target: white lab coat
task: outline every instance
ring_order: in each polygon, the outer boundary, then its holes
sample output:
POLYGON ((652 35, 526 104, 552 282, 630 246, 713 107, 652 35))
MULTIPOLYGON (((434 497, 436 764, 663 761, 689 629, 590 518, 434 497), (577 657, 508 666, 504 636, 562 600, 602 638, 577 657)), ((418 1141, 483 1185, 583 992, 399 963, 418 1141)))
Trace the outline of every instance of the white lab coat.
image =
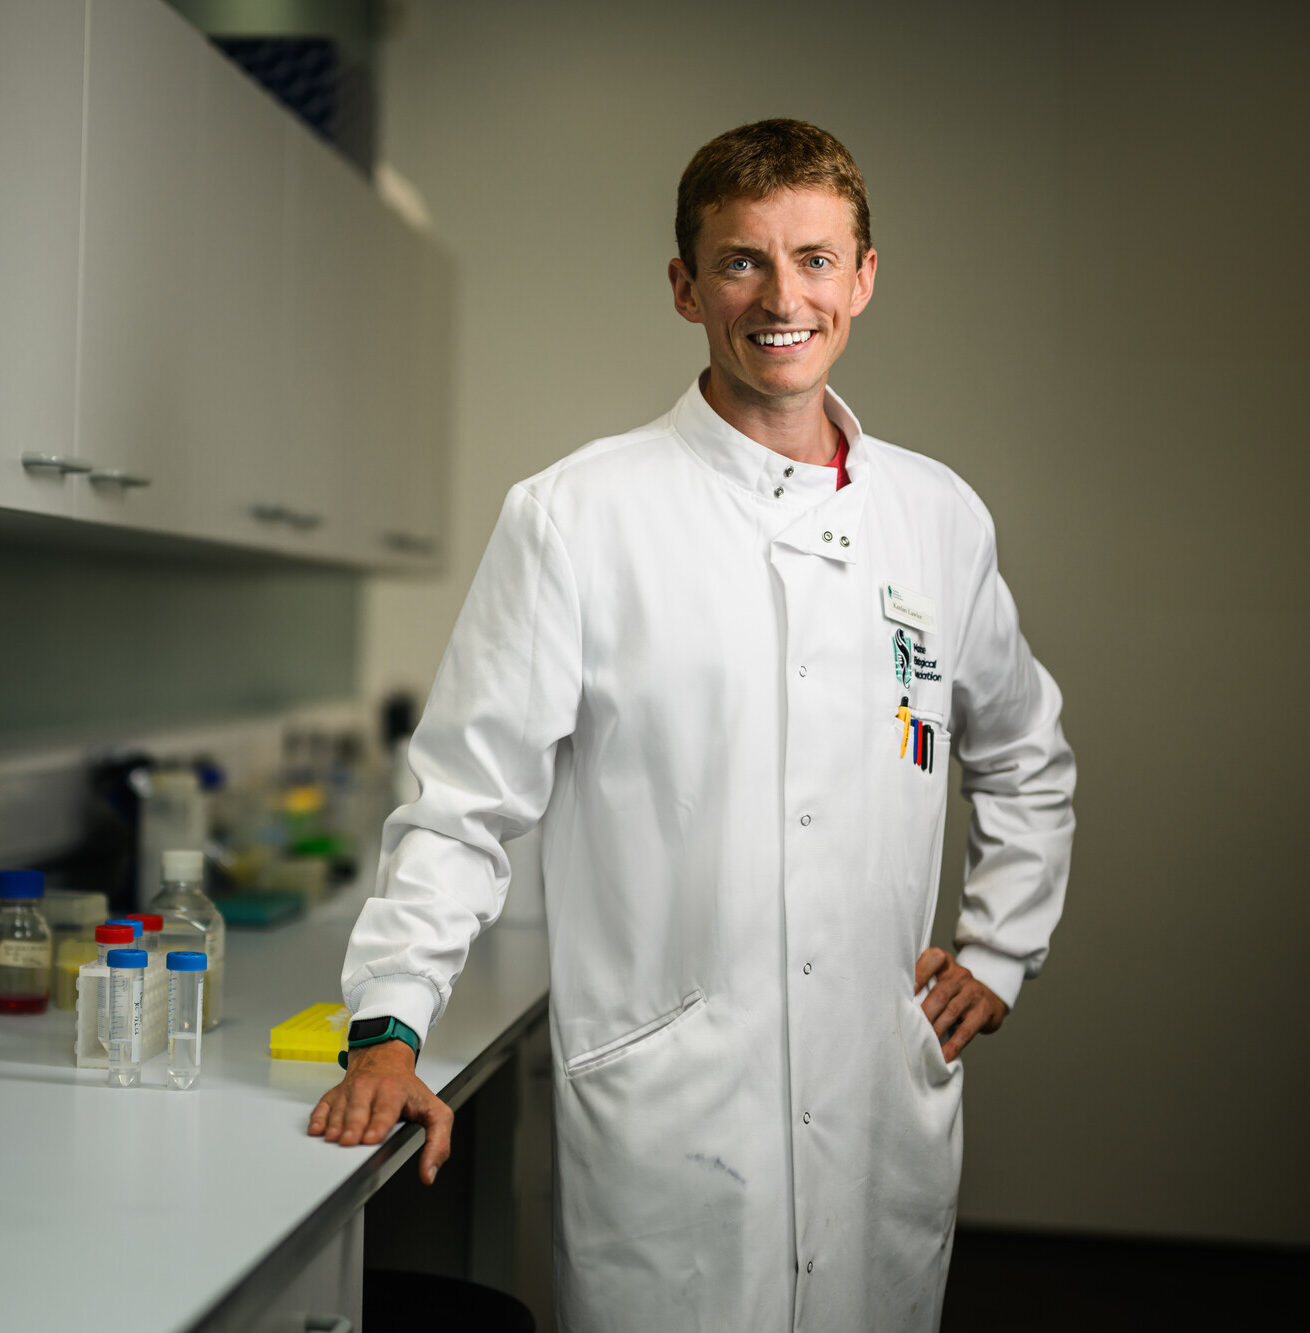
POLYGON ((913 972, 935 915, 950 748, 961 758, 975 816, 958 942, 960 959, 1009 1003, 1041 963, 1061 905, 1072 833, 1073 759, 1059 728, 1059 690, 1030 653, 996 564, 992 523, 978 498, 943 465, 869 438, 831 392, 826 409, 850 440, 849 485, 836 492, 832 469, 788 462, 719 419, 694 384, 668 415, 643 429, 588 445, 510 492, 455 630, 409 753, 423 793, 387 821, 378 885, 351 938, 342 987, 357 1014, 395 1014, 422 1032, 444 1007, 473 937, 499 913, 509 878, 501 843, 541 821, 552 987, 556 1154, 556 1300, 560 1333, 931 1330, 939 1321, 961 1158, 961 1063, 947 1064, 914 995, 913 972), (891 582, 932 602, 936 632, 914 632, 918 674, 907 691, 898 680, 882 588, 891 582), (936 729, 933 772, 900 757, 902 695, 936 729))

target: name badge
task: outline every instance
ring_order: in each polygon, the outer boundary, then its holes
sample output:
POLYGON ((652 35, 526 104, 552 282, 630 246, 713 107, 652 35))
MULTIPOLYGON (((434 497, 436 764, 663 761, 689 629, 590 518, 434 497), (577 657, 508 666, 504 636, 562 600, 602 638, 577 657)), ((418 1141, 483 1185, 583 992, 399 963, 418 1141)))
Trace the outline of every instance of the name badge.
POLYGON ((885 616, 889 619, 926 632, 936 631, 935 603, 924 595, 895 584, 886 584, 881 588, 885 616))

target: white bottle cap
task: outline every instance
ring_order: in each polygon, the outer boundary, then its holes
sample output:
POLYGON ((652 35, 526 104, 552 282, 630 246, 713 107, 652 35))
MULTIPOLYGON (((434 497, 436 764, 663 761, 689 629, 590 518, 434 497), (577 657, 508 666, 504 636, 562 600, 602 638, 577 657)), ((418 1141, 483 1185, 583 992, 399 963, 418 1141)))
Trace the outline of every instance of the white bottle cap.
POLYGON ((165 850, 162 854, 162 879, 168 881, 196 882, 203 879, 204 869, 204 856, 201 850, 165 850))

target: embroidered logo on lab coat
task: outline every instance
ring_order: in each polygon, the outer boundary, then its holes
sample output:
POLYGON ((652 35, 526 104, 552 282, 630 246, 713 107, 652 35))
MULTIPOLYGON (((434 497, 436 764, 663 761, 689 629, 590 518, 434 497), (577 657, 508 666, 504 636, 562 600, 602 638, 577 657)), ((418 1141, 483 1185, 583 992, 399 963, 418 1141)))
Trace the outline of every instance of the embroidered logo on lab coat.
POLYGON ((929 658, 925 655, 927 650, 923 643, 913 643, 914 655, 913 661, 914 667, 914 677, 919 680, 930 681, 940 681, 942 677, 938 669, 938 658, 929 658))
POLYGON ((907 689, 911 686, 912 672, 912 657, 910 640, 903 628, 897 628, 892 637, 894 667, 897 680, 903 688, 907 689))

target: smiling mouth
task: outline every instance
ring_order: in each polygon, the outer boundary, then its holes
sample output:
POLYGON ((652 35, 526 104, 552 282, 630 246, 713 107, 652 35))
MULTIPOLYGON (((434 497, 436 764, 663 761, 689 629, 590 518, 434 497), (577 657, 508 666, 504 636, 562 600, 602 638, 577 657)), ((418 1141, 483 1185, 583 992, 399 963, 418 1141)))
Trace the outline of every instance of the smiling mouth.
POLYGON ((748 335, 750 340, 758 346, 781 347, 787 347, 807 343, 812 337, 815 330, 803 330, 776 332, 765 332, 748 335))

